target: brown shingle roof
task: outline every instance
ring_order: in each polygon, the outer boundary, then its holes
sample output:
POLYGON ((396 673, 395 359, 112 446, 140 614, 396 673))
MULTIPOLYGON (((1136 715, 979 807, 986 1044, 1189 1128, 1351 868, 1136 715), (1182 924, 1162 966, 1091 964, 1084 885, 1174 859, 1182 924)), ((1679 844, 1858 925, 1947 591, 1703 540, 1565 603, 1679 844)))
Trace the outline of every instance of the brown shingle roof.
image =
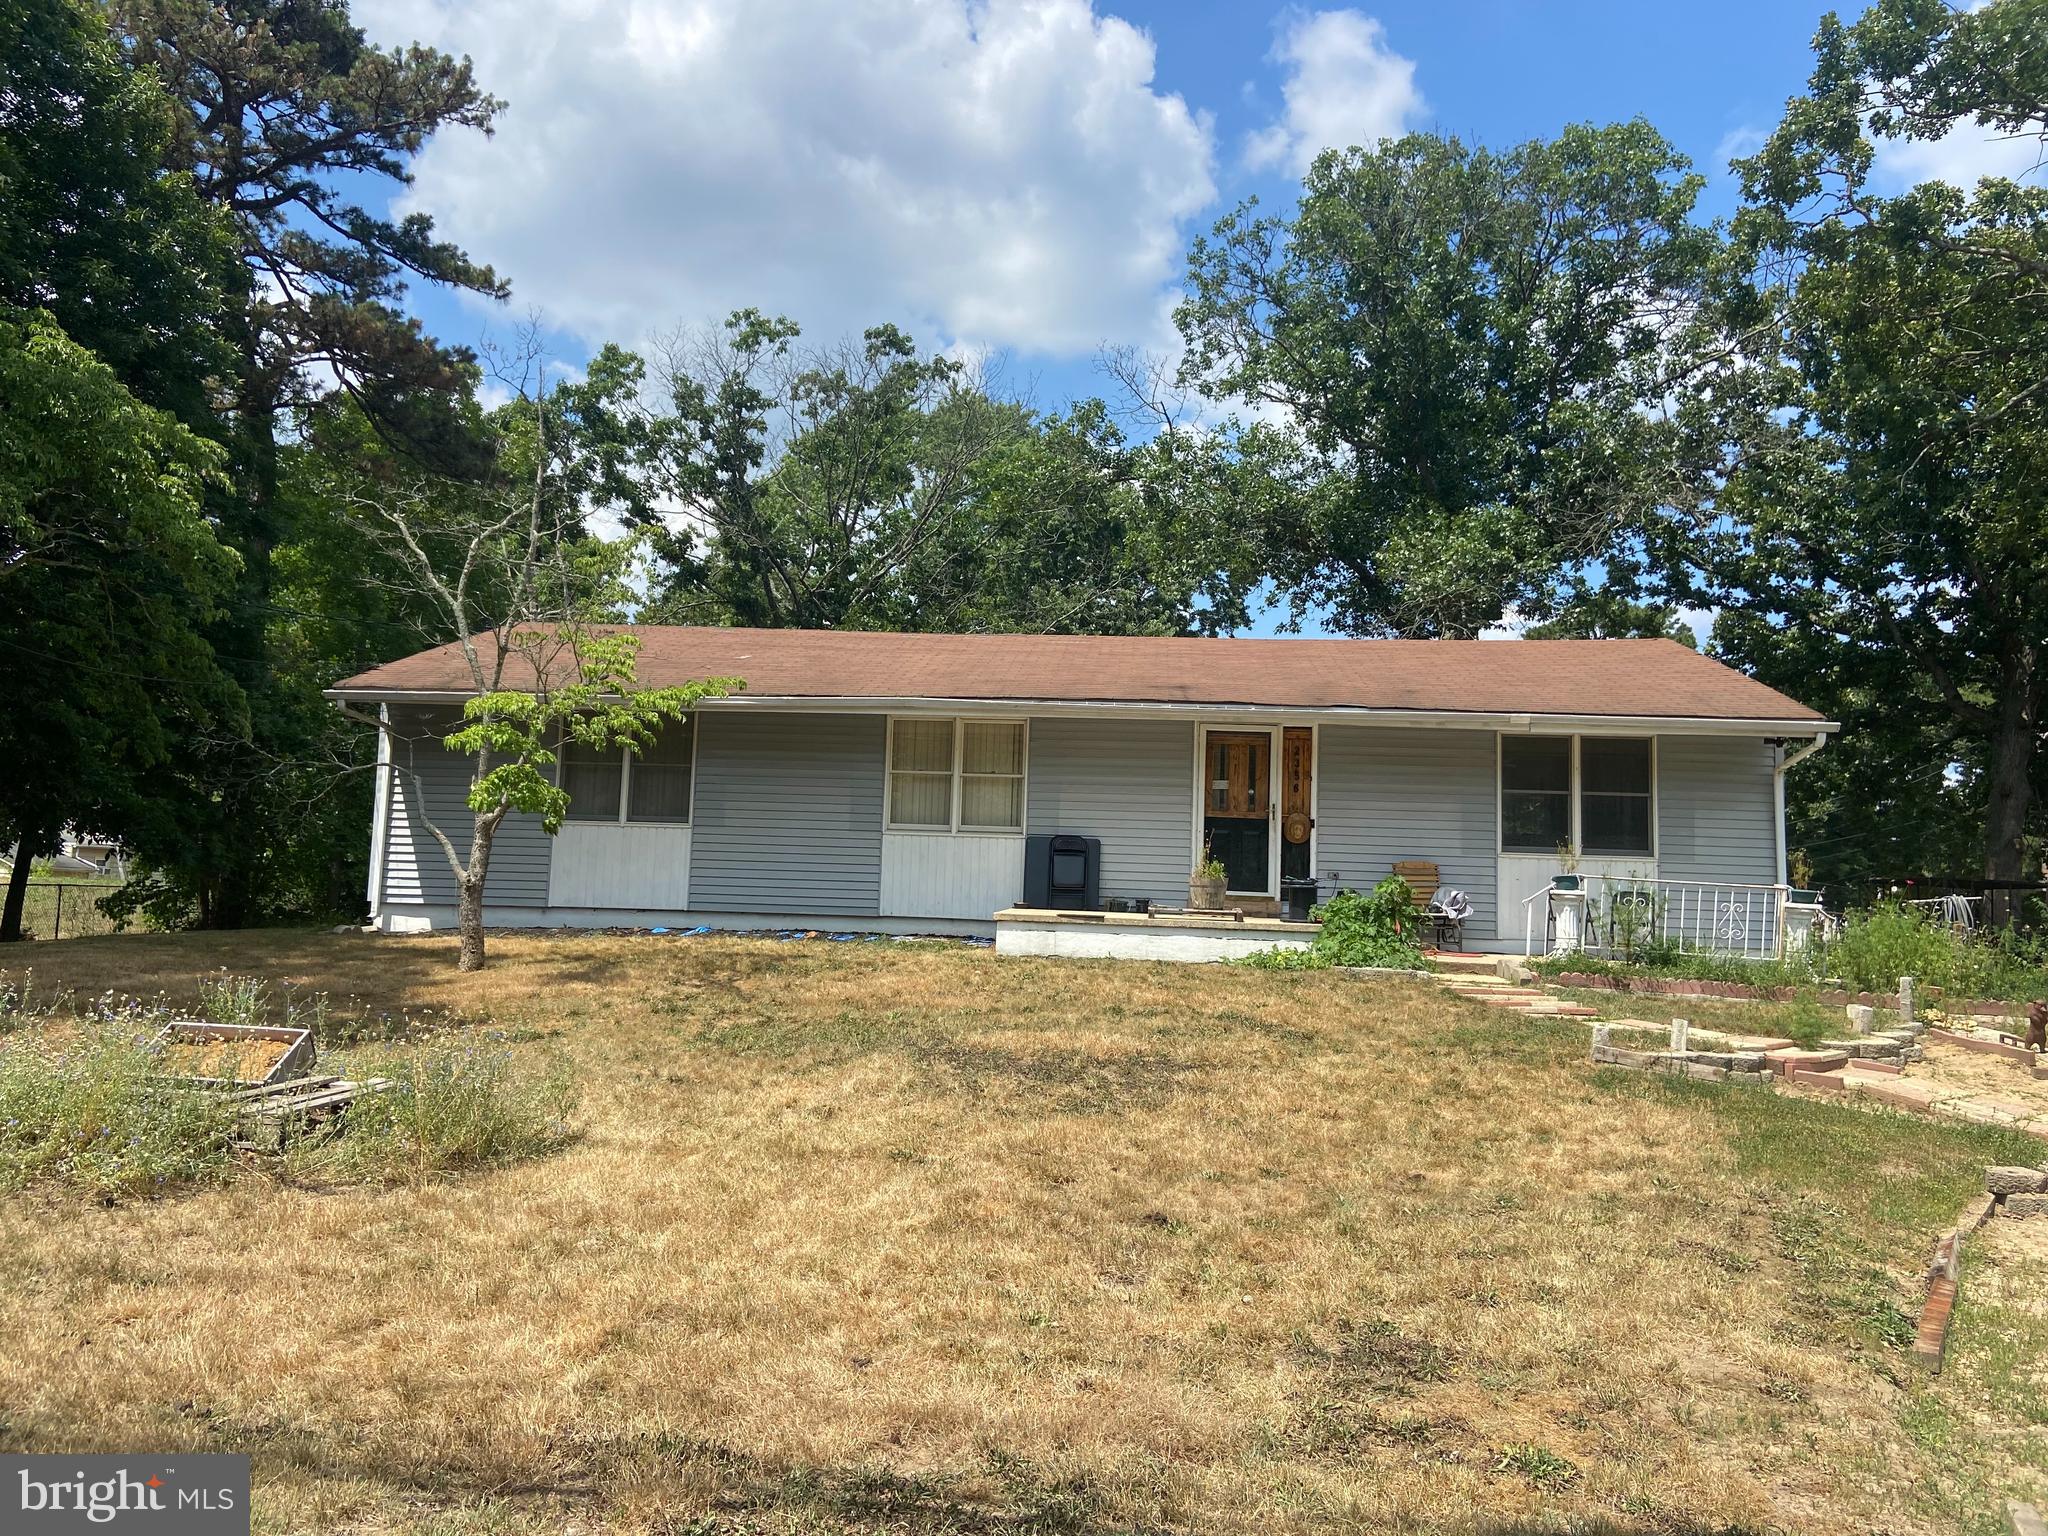
MULTIPOLYGON (((1471 641, 1439 640, 1227 639, 1014 635, 958 635, 641 626, 638 676, 650 687, 712 676, 741 676, 747 698, 973 700, 1250 706, 1311 710, 1353 709, 1821 722, 1817 712, 1726 666, 1667 639, 1471 641)), ((450 644, 378 667, 338 684, 342 691, 372 695, 464 691, 469 681, 459 650, 450 644)))

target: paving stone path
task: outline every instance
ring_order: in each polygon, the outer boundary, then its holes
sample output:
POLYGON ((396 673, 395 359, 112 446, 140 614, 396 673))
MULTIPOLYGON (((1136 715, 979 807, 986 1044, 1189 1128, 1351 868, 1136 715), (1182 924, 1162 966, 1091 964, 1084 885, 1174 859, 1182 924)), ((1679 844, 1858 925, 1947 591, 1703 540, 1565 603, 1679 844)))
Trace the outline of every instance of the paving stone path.
MULTIPOLYGON (((2011 1126, 2048 1139, 2048 1112, 2041 1105, 1927 1077, 1904 1075, 1900 1064, 1856 1059, 1843 1050, 1807 1050, 1782 1037, 1732 1035, 1718 1029, 1711 1034, 1735 1051, 1760 1052, 1785 1089, 1864 1099, 1916 1113, 2011 1126)), ((1496 974, 1494 956, 1436 955, 1436 982, 1454 995, 1483 1005, 1539 1017, 1560 1017, 1613 1025, 1616 1029, 1662 1030, 1669 1022, 1607 1017, 1598 1009, 1565 1000, 1536 982, 1514 982, 1496 974)))

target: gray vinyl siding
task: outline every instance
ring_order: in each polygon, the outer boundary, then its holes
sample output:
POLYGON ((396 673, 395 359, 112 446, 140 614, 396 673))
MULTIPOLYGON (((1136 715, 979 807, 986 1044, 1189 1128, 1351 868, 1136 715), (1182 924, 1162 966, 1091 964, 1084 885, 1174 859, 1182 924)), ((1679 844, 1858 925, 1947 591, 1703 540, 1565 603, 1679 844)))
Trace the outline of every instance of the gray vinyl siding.
POLYGON ((1496 746, 1493 732, 1338 726, 1321 729, 1317 778, 1317 874, 1334 876, 1340 888, 1367 890, 1391 873, 1395 861, 1417 859, 1436 862, 1442 884, 1463 891, 1474 905, 1466 936, 1476 939, 1497 935, 1496 746))
MULTIPOLYGON (((393 774, 390 781, 382 898, 385 903, 453 904, 457 898, 456 881, 445 855, 425 823, 430 819, 448 834, 465 860, 470 850, 472 815, 466 804, 474 760, 442 749, 438 738, 454 728, 459 718, 455 711, 391 706, 393 774)), ((539 908, 547 902, 552 841, 536 816, 514 812, 505 819, 493 841, 485 891, 487 904, 539 908)))
POLYGON ((871 916, 879 914, 886 722, 880 715, 706 713, 698 716, 697 776, 691 849, 690 906, 705 911, 871 916))
POLYGON ((1104 898, 1145 898, 1175 905, 1186 903, 1193 845, 1194 725, 1186 722, 1040 718, 1030 721, 1026 829, 1031 833, 1069 833, 1102 839, 1101 894, 1104 898))
POLYGON ((1777 881, 1775 813, 1773 784, 1774 748, 1764 740, 1665 736, 1658 740, 1658 872, 1668 880, 1769 884, 1777 881))

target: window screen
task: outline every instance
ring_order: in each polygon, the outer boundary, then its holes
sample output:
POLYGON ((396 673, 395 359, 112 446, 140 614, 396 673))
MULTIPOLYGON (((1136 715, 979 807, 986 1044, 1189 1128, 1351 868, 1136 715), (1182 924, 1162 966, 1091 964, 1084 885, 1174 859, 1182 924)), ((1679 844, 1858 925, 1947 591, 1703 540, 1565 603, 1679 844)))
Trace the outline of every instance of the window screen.
POLYGON ((585 744, 570 741, 564 743, 560 758, 560 785, 570 798, 566 816, 570 820, 615 821, 619 818, 621 791, 622 751, 616 748, 602 752, 585 744))
POLYGON ((899 719, 892 722, 889 823, 894 826, 950 829, 952 822, 952 791, 954 756, 954 721, 899 719))
POLYGON ((1648 855, 1652 849, 1651 814, 1651 743, 1646 739, 1585 738, 1580 745, 1581 806, 1581 835, 1585 852, 1648 855))
POLYGON ((1023 825, 1024 753, 1024 725, 1020 722, 969 722, 962 725, 961 825, 967 828, 1017 830, 1023 825))
POLYGON ((634 753, 629 768, 629 820, 642 822, 688 823, 690 810, 693 720, 689 717, 662 725, 646 754, 634 753))
POLYGON ((1501 740, 1501 821, 1503 850, 1550 853, 1571 842, 1571 742, 1569 738, 1503 736, 1501 740))

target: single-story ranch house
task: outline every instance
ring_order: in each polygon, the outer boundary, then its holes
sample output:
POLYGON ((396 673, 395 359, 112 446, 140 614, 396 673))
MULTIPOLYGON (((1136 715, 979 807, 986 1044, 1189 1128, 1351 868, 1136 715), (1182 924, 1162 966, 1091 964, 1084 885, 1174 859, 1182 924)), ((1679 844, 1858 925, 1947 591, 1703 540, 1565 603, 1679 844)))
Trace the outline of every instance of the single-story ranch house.
MULTIPOLYGON (((644 756, 565 751, 559 771, 572 805, 558 837, 517 815, 497 835, 486 891, 486 920, 500 926, 684 926, 992 934, 1006 951, 1211 957, 1309 938, 1308 904, 1344 888, 1368 889, 1402 864, 1469 900, 1463 948, 1516 953, 1554 938, 1561 873, 1590 893, 1589 927, 1624 908, 1693 943, 1769 953, 1782 941, 1785 895, 1784 772, 1836 726, 1783 694, 1668 639, 1506 641, 1135 638, 790 631, 640 626, 639 678, 648 687, 719 676, 744 678, 744 692, 706 702, 644 756), (1225 910, 1190 909, 1190 875, 1207 850, 1227 867, 1225 910)), ((469 761, 439 746, 472 688, 461 650, 447 645, 371 670, 330 691, 384 721, 368 895, 373 923, 389 932, 453 927, 455 883, 425 817, 467 849, 469 761)))

